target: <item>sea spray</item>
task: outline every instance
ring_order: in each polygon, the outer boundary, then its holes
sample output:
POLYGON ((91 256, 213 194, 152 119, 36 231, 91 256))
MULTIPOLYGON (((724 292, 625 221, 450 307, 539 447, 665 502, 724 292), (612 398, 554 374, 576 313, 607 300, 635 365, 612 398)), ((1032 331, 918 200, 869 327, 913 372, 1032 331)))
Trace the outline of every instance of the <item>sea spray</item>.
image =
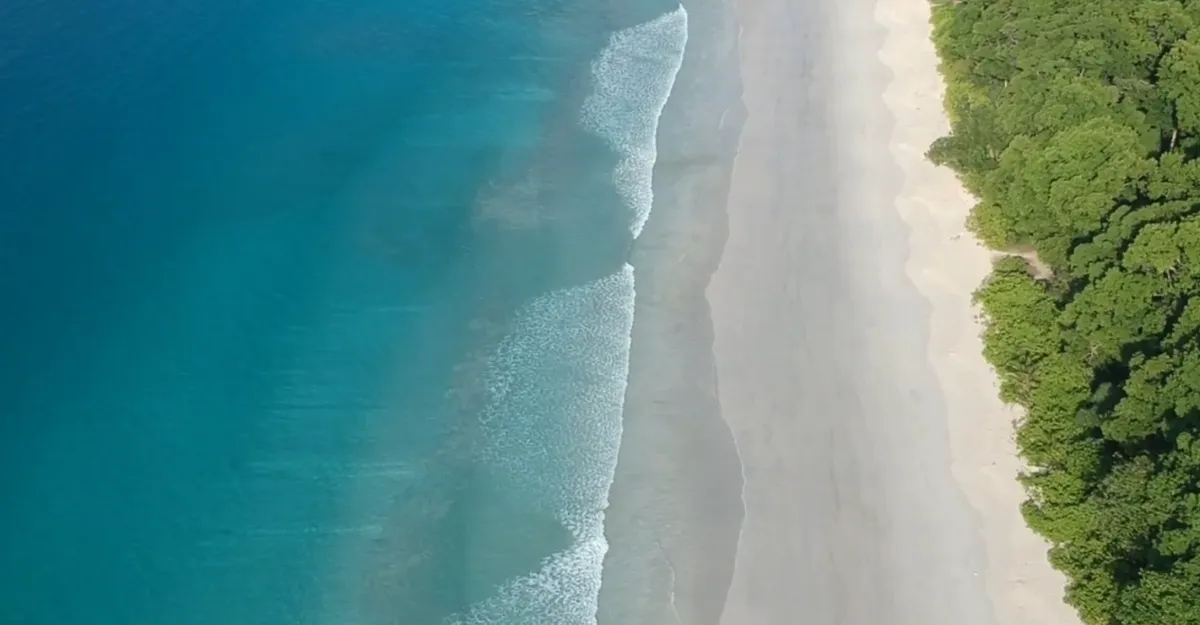
POLYGON ((653 199, 652 177, 656 156, 656 136, 658 121, 682 63, 688 36, 686 9, 680 7, 651 21, 613 34, 607 46, 592 66, 595 81, 594 90, 584 103, 581 123, 586 128, 606 140, 621 156, 614 172, 614 182, 625 203, 633 212, 630 230, 635 238, 639 236, 649 216, 653 199))

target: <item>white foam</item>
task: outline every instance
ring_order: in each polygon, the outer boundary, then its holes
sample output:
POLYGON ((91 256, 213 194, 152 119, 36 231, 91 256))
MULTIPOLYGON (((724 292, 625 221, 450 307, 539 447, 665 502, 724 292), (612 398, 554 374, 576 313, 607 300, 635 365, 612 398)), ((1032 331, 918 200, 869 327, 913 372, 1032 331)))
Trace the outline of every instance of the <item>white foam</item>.
MULTIPOLYGON (((502 343, 489 369, 491 400, 481 422, 487 444, 481 459, 523 491, 520 496, 555 514, 574 537, 572 546, 545 559, 537 572, 508 581, 491 596, 450 621, 456 625, 595 625, 603 559, 608 547, 603 534, 604 514, 617 462, 634 308, 634 269, 627 263, 619 272, 586 285, 541 296, 519 312, 513 331, 502 343)), ((650 214, 657 124, 679 70, 687 40, 687 14, 683 6, 650 22, 615 33, 592 67, 595 85, 583 106, 581 124, 610 143, 620 156, 613 182, 634 216, 629 229, 637 238, 650 214)))
MULTIPOLYGON (((538 572, 515 580, 501 589, 495 597, 472 607, 469 613, 455 621, 455 625, 594 625, 597 621, 596 616, 600 583, 600 569, 608 546, 601 533, 588 540, 579 541, 571 548, 547 558, 538 572)), ((598 524, 602 528, 602 515, 598 524)))
POLYGON ((681 6, 676 10, 644 24, 616 32, 592 66, 595 84, 593 92, 584 102, 581 122, 583 126, 608 141, 621 157, 614 173, 615 184, 624 201, 635 214, 630 229, 636 239, 649 217, 653 198, 652 175, 656 157, 656 135, 658 122, 682 62, 687 40, 687 11, 681 6))
POLYGON ((509 581, 488 599, 477 604, 453 622, 462 625, 501 623, 508 625, 594 625, 604 555, 608 549, 603 534, 604 511, 616 467, 633 316, 634 288, 633 268, 627 264, 619 272, 586 285, 543 295, 519 312, 513 332, 502 343, 491 366, 492 400, 485 414, 483 427, 488 444, 481 459, 521 490, 520 498, 555 514, 576 539, 571 547, 546 559, 537 573, 509 581))

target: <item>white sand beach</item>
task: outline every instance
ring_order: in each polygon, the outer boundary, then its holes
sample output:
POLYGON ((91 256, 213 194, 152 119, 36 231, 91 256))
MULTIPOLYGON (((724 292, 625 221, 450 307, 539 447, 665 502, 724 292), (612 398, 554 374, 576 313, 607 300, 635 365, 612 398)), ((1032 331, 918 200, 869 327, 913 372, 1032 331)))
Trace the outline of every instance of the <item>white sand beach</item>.
POLYGON ((1073 625, 1079 618, 1062 602, 1063 578, 1046 563, 1044 543, 1023 525, 1011 423, 1018 415, 998 401, 992 372, 983 360, 971 294, 989 270, 990 256, 962 228, 972 202, 949 171, 932 166, 922 155, 932 140, 947 133, 926 0, 844 0, 820 3, 791 0, 738 0, 742 76, 747 114, 728 200, 728 242, 707 292, 712 309, 721 413, 732 429, 744 469, 746 513, 722 625, 836 624, 841 625, 1073 625))
POLYGON ((1078 617, 1062 600, 1064 579, 1046 563, 1045 544, 1022 523, 1013 422, 1019 415, 998 401, 993 373, 983 359, 971 294, 990 270, 990 255, 963 228, 972 201, 949 170, 936 168, 923 157, 928 144, 948 131, 926 0, 694 0, 688 3, 690 44, 659 125, 653 214, 633 248, 637 299, 621 449, 606 519, 607 553, 598 614, 599 625, 1079 625, 1078 617))

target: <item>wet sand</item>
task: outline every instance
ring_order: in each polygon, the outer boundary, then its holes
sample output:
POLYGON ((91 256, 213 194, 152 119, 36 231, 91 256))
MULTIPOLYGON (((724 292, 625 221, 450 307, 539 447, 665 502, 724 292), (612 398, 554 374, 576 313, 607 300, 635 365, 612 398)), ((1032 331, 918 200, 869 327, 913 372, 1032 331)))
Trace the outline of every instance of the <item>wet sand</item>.
POLYGON ((636 301, 620 453, 606 513, 605 533, 608 543, 597 616, 600 625, 717 624, 729 586, 743 513, 741 469, 731 431, 720 415, 713 352, 713 329, 704 290, 718 263, 725 236, 725 202, 742 119, 737 50, 737 27, 732 2, 724 0, 687 1, 689 39, 683 62, 658 126, 652 212, 629 257, 635 269, 636 301))

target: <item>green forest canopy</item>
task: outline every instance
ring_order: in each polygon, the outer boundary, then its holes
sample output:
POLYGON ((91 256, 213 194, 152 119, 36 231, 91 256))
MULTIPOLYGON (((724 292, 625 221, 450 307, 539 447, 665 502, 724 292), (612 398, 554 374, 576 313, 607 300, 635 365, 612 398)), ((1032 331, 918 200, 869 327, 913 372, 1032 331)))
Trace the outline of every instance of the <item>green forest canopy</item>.
POLYGON ((979 201, 968 224, 985 243, 998 250, 1033 251, 1054 273, 1035 277, 1025 260, 1015 256, 1001 260, 976 296, 986 315, 985 355, 1000 374, 1002 399, 1022 405, 1028 414, 1018 428, 1018 444, 1031 469, 1022 478, 1031 496, 1022 509, 1029 526, 1051 542, 1050 561, 1068 576, 1067 599, 1091 625, 1200 625, 1200 297, 1200 131, 1200 0, 955 0, 934 6, 934 36, 947 82, 946 106, 954 129, 930 148, 931 159, 954 168, 979 201))

